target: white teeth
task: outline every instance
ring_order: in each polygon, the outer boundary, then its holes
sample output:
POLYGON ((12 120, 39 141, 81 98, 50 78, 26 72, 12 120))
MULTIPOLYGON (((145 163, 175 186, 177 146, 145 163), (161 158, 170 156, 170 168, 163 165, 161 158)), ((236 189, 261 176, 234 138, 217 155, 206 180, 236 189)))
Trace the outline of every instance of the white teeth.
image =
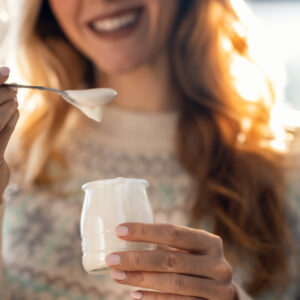
POLYGON ((92 24, 93 29, 97 31, 104 31, 108 32, 118 30, 122 28, 132 24, 135 23, 139 16, 139 12, 132 12, 125 15, 111 18, 103 20, 95 21, 92 24))

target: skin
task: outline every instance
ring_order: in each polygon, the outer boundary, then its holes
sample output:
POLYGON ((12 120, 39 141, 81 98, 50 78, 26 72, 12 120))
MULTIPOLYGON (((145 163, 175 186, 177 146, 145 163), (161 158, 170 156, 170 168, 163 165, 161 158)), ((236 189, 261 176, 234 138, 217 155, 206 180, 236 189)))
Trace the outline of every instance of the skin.
MULTIPOLYGON (((118 91, 119 95, 114 104, 132 109, 148 112, 176 109, 176 100, 179 94, 174 87, 171 80, 170 66, 167 46, 168 38, 178 11, 179 0, 116 0, 112 1, 102 0, 95 1, 81 0, 49 0, 52 10, 63 30, 76 47, 93 62, 97 71, 99 82, 99 86, 104 85, 114 88, 118 91), (140 4, 146 7, 147 15, 137 31, 128 37, 118 40, 103 40, 97 36, 91 35, 85 21, 128 7, 132 7, 140 4)), ((159 245, 158 249, 154 251, 125 252, 115 253, 107 257, 107 263, 112 269, 111 277, 118 283, 156 290, 158 293, 143 291, 139 294, 133 294, 133 298, 138 295, 145 299, 215 299, 230 300, 234 298, 235 291, 232 282, 232 269, 224 257, 221 238, 204 231, 165 224, 157 224, 153 225, 137 223, 122 224, 128 231, 128 235, 119 237, 128 241, 138 241, 149 242, 159 245)))
POLYGON ((14 129, 17 122, 19 116, 18 105, 16 99, 17 90, 1 86, 8 79, 9 73, 9 69, 5 67, 0 67, 0 173, 0 202, 2 202, 2 196, 5 189, 8 183, 10 175, 9 170, 4 158, 4 153, 8 143, 10 137, 14 129))
MULTIPOLYGON (((178 5, 178 0, 97 0, 49 0, 53 12, 65 33, 76 47, 93 62, 99 78, 99 86, 107 85, 118 90, 120 96, 114 104, 128 108, 148 112, 174 109, 179 96, 171 80, 170 66, 167 48, 168 37, 177 13, 178 5), (143 4, 147 9, 147 17, 138 32, 120 41, 105 41, 90 35, 86 28, 86 21, 95 16, 113 12, 125 7, 131 7, 137 4, 143 4)), ((135 293, 131 297, 143 299, 174 300, 202 299, 219 300, 232 300, 235 296, 235 292, 232 282, 232 270, 224 256, 221 238, 205 231, 165 224, 126 223, 116 229, 116 234, 122 239, 129 241, 138 241, 154 243, 158 245, 157 250, 149 251, 132 251, 113 253, 105 259, 112 269, 111 275, 117 283, 141 288, 139 295, 135 293), (144 287, 158 292, 143 291, 144 287)), ((2 171, 7 169, 3 157, 4 150, 14 127, 18 117, 17 106, 14 100, 15 94, 12 90, 0 87, 0 156, 2 163, 2 171)), ((8 176, 1 176, 1 185, 6 186, 8 176)), ((0 83, 6 82, 7 76, 1 76, 0 83)))
POLYGON ((235 295, 235 291, 232 283, 232 269, 224 257, 222 242, 221 238, 205 231, 166 224, 123 223, 116 228, 116 233, 118 237, 124 240, 129 241, 153 243, 158 245, 158 250, 152 251, 126 251, 113 253, 106 257, 106 261, 113 269, 111 275, 118 283, 123 284, 156 290, 161 292, 151 292, 139 291, 143 299, 149 299, 167 300, 176 299, 180 300, 199 299, 219 299, 225 300, 234 299, 235 295))
POLYGON ((169 34, 177 13, 178 0, 115 0, 111 1, 105 0, 94 1, 90 0, 48 0, 58 22, 68 37, 79 50, 94 63, 98 78, 99 86, 108 86, 118 91, 118 97, 114 100, 114 104, 128 109, 152 112, 166 110, 175 109, 177 105, 179 94, 172 82, 170 68, 166 46, 169 34), (97 17, 109 14, 118 10, 139 5, 147 6, 146 20, 137 32, 130 36, 119 41, 107 41, 94 36, 88 28, 87 23, 97 17))

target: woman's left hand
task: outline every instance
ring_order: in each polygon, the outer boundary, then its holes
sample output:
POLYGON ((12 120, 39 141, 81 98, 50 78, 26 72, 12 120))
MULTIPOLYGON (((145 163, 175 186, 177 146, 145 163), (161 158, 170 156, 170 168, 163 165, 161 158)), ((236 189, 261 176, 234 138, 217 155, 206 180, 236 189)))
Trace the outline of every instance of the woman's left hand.
POLYGON ((235 291, 232 281, 232 270, 229 264, 224 257, 222 239, 219 237, 205 231, 177 226, 165 224, 125 223, 118 226, 116 230, 118 237, 126 241, 151 243, 170 247, 171 248, 149 251, 126 251, 113 253, 106 257, 107 264, 113 269, 111 275, 114 280, 119 283, 154 290, 159 292, 142 291, 132 292, 133 299, 154 300, 186 300, 190 299, 229 300, 233 300, 235 296, 235 291))

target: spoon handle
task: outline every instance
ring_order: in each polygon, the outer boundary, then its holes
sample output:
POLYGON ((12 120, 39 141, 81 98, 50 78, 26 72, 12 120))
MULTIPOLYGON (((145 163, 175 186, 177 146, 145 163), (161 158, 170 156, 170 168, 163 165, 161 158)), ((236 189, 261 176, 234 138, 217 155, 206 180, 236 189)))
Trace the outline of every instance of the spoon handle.
POLYGON ((44 90, 54 92, 59 94, 64 95, 64 92, 53 88, 40 86, 23 85, 12 83, 4 83, 6 84, 2 84, 2 86, 9 87, 24 88, 33 89, 44 90))

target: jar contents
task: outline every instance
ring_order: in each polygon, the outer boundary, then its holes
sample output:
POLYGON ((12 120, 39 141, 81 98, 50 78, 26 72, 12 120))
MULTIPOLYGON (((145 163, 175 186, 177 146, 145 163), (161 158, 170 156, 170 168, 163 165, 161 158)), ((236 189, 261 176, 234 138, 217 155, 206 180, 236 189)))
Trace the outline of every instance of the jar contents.
POLYGON ((153 223, 153 216, 151 207, 147 196, 146 189, 148 186, 148 182, 144 180, 138 179, 116 178, 117 179, 95 181, 86 184, 82 187, 85 192, 85 197, 81 217, 81 232, 83 256, 82 261, 84 269, 90 274, 97 275, 108 271, 108 267, 105 262, 105 256, 115 251, 144 250, 152 250, 155 248, 153 244, 137 242, 129 242, 122 240, 115 235, 115 227, 124 222, 134 222, 153 223))

